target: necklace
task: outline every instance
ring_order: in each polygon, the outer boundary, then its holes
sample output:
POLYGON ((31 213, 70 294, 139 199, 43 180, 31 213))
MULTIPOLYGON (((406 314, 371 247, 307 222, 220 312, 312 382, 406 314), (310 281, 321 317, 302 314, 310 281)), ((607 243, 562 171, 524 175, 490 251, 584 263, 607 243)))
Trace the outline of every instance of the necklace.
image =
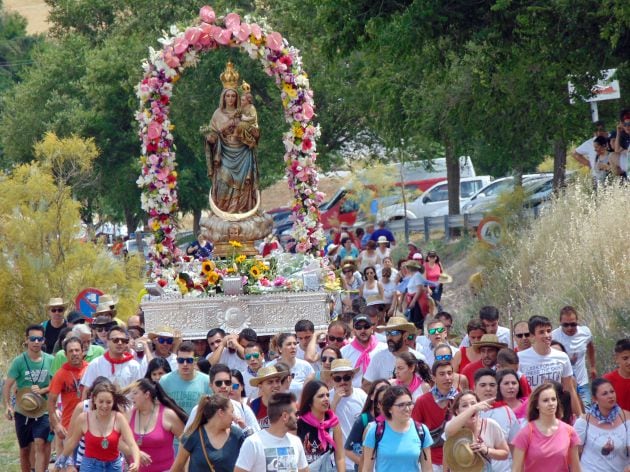
POLYGON ((154 403, 151 411, 148 416, 147 421, 144 428, 142 426, 142 414, 138 409, 138 426, 140 431, 139 436, 136 442, 138 446, 142 445, 143 439, 146 434, 152 419, 155 409, 156 405, 154 403))
MULTIPOLYGON (((109 442, 105 433, 107 431, 109 423, 109 418, 108 418, 104 429, 101 429, 102 433, 101 434, 102 439, 101 441, 101 445, 102 449, 108 449, 109 443, 109 442)), ((95 418, 97 421, 97 423, 100 423, 100 420, 98 418, 98 413, 95 414, 95 418)), ((112 431, 113 433, 113 429, 112 427, 112 431)))

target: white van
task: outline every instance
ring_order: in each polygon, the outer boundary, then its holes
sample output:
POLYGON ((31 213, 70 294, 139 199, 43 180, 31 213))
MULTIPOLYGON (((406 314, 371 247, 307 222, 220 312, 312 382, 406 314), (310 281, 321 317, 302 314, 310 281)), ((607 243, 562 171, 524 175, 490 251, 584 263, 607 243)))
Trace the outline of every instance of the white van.
MULTIPOLYGON (((387 221, 395 220, 405 218, 414 219, 435 216, 442 216, 448 214, 448 183, 445 180, 434 185, 416 199, 407 203, 407 209, 406 213, 402 204, 393 205, 383 208, 379 214, 377 219, 387 221)), ((467 202, 475 193, 492 181, 492 176, 478 176, 474 177, 460 178, 460 209, 462 204, 467 202)))

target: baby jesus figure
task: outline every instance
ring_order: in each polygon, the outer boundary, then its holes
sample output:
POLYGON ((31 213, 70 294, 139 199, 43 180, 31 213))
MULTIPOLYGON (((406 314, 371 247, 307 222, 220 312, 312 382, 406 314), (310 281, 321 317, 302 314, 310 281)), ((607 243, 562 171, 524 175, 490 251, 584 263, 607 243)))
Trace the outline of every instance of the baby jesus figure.
POLYGON ((260 135, 257 118, 257 112, 255 107, 253 104, 253 96, 251 92, 251 88, 248 83, 243 82, 242 87, 243 93, 241 97, 240 120, 235 132, 236 136, 245 144, 251 148, 253 148, 257 145, 260 135))

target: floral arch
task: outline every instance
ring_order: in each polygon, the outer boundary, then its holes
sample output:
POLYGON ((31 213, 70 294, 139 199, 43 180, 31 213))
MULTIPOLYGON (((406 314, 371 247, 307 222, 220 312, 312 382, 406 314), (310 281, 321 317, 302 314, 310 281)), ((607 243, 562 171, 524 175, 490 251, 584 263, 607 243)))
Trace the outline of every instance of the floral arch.
POLYGON ((291 129, 282 135, 286 151, 284 157, 288 185, 294 191, 293 213, 294 223, 292 232, 298 252, 306 252, 318 248, 324 239, 318 208, 324 196, 318 189, 318 177, 315 165, 316 157, 316 140, 320 134, 319 127, 313 124, 314 112, 313 94, 298 50, 290 45, 278 32, 274 32, 246 17, 242 20, 238 14, 231 13, 219 18, 210 6, 200 8, 198 24, 181 31, 175 26, 171 27, 169 34, 159 40, 163 47, 159 51, 149 47, 149 58, 143 62, 144 77, 137 87, 137 95, 140 100, 140 107, 136 115, 142 147, 141 159, 142 171, 137 183, 142 190, 141 206, 149 215, 148 223, 155 236, 150 258, 159 266, 168 267, 178 256, 175 244, 175 218, 178 207, 176 166, 172 131, 174 127, 169 120, 169 106, 174 85, 186 68, 196 66, 201 54, 222 47, 239 48, 261 63, 266 73, 274 77, 280 92, 286 120, 291 129))

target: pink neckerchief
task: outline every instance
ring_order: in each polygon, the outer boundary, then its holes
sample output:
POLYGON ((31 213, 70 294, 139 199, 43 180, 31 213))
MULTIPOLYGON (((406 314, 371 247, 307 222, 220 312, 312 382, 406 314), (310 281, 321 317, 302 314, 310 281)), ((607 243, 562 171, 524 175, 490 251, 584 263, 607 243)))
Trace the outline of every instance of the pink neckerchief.
POLYGON ((322 450, 326 450, 329 444, 334 450, 335 446, 335 442, 327 430, 333 428, 339 424, 339 419, 332 410, 328 410, 325 414, 325 418, 322 422, 314 416, 310 411, 300 417, 304 422, 318 429, 318 437, 322 450))
POLYGON ((355 349, 361 353, 355 365, 355 368, 359 366, 364 374, 369 366, 370 360, 369 354, 374 350, 378 343, 376 336, 372 335, 369 342, 367 346, 363 346, 355 336, 351 344, 355 349))
MULTIPOLYGON (((417 375, 415 373, 411 382, 408 387, 409 392, 413 394, 417 388, 419 388, 422 383, 422 379, 417 375)), ((397 380, 396 379, 396 384, 401 386, 405 386, 404 385, 401 381, 397 380)))

